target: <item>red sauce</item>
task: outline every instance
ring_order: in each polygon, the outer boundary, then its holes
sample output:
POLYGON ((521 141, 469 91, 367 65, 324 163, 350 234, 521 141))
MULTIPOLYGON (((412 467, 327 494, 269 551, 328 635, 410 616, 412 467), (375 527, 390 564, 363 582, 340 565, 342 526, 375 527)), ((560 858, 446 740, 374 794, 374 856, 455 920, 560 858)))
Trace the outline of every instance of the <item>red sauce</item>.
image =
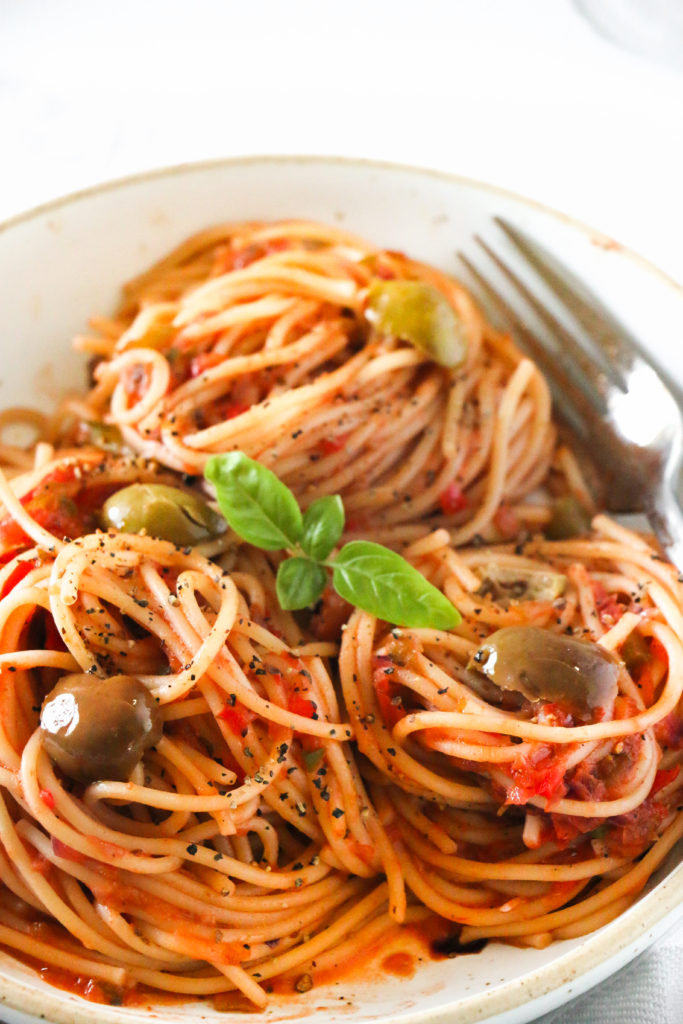
MULTIPOLYGON (((433 915, 422 921, 391 928, 368 947, 360 948, 340 962, 323 970, 316 968, 315 961, 287 975, 264 983, 267 993, 293 1000, 302 1000, 302 993, 324 986, 336 985, 356 981, 383 981, 387 976, 411 977, 423 961, 439 960, 463 953, 476 953, 485 943, 460 946, 457 938, 460 928, 451 922, 433 915), (299 987, 305 978, 308 987, 299 987)), ((95 1003, 136 1007, 152 1010, 159 1005, 182 1005, 196 997, 153 991, 144 986, 122 990, 103 982, 56 968, 41 966, 30 957, 12 950, 10 955, 35 968, 46 982, 95 1003)), ((227 992, 205 998, 215 1009, 222 1012, 260 1012, 239 992, 227 992)), ((61 931, 46 922, 41 939, 59 944, 61 931)))
POLYGON ((383 958, 380 965, 381 969, 386 972, 401 977, 409 977, 414 973, 415 967, 415 962, 414 958, 410 953, 398 951, 383 958))
POLYGON ((75 976, 65 970, 49 967, 42 967, 39 972, 42 979, 48 983, 58 988, 69 991, 90 1002, 113 1005, 121 1005, 124 997, 114 988, 96 980, 79 975, 75 976))
POLYGON ((341 961, 325 969, 317 968, 315 961, 291 973, 266 983, 268 993, 294 1000, 303 998, 296 986, 306 975, 310 976, 312 992, 322 986, 342 985, 348 982, 383 982, 388 977, 410 977, 420 969, 420 964, 430 960, 442 960, 458 955, 480 952, 486 941, 463 946, 459 942, 460 926, 435 915, 421 921, 391 928, 369 946, 358 949, 341 961))

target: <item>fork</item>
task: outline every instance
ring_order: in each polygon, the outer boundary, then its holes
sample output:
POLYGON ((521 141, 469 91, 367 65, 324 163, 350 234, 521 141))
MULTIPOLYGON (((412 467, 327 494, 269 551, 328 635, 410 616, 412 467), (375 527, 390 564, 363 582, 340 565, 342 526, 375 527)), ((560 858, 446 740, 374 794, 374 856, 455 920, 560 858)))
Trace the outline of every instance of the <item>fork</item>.
POLYGON ((602 504, 613 513, 644 513, 665 552, 679 571, 683 569, 683 517, 679 490, 683 451, 683 419, 681 397, 675 384, 645 356, 628 332, 586 286, 536 241, 503 218, 493 218, 512 245, 516 260, 505 259, 478 235, 474 239, 491 265, 487 275, 462 252, 458 255, 477 285, 486 307, 501 321, 544 373, 552 392, 557 416, 595 468, 603 484, 602 504), (541 281, 564 316, 560 319, 538 295, 539 288, 527 285, 530 268, 539 285, 541 281), (494 268, 506 284, 505 293, 491 281, 490 270, 494 268), (530 326, 530 318, 543 325, 541 331, 530 326), (575 328, 566 327, 567 312, 575 328), (520 312, 520 302, 527 312, 520 312))

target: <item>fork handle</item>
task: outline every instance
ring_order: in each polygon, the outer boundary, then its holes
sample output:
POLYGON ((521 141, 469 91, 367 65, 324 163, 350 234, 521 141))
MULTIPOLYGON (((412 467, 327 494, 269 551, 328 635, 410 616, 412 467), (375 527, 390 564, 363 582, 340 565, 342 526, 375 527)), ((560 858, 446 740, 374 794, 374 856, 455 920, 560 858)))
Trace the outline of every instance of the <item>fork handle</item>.
POLYGON ((657 494, 648 501, 646 511, 648 518, 657 537, 671 562, 683 573, 683 511, 680 500, 673 487, 665 486, 659 490, 657 494))

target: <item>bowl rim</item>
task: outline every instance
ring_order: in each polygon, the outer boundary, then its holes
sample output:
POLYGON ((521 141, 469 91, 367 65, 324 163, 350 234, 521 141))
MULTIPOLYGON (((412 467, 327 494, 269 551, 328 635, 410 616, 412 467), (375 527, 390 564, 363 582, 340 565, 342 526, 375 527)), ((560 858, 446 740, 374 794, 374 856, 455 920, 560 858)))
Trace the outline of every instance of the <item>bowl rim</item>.
MULTIPOLYGON (((519 978, 511 980, 489 991, 453 1000, 442 1006, 409 1012, 400 1018, 401 1024, 448 1024, 457 1011, 459 1024, 508 1019, 508 1014, 527 1004, 569 991, 576 996, 590 987, 590 975, 612 959, 622 967, 674 923, 670 917, 678 907, 683 914, 683 859, 642 899, 575 948, 519 978)), ((499 196, 535 210, 578 231, 590 242, 615 250, 676 292, 683 301, 683 286, 660 267, 604 232, 565 212, 513 190, 453 172, 406 163, 349 156, 305 154, 254 154, 207 159, 163 165, 102 181, 37 204, 0 221, 0 238, 16 227, 84 201, 141 184, 203 172, 261 164, 273 165, 343 167, 413 175, 499 196)), ((17 1011, 25 1021, 43 1019, 55 1024, 91 1024, 94 1004, 101 1024, 141 1024, 149 1019, 149 1011, 130 1007, 116 1007, 84 1001, 60 989, 38 991, 33 987, 30 973, 23 979, 11 979, 1 974, 3 963, 17 963, 11 955, 0 951, 0 1006, 17 1011)), ((535 1011, 544 1012, 560 1004, 559 998, 535 1011)))
POLYGON ((445 170, 404 162, 353 156, 308 153, 302 154, 255 153, 224 157, 214 157, 165 165, 159 165, 140 171, 109 178, 81 188, 70 190, 44 202, 33 205, 0 220, 0 235, 17 226, 36 217, 58 211, 62 208, 99 195, 150 181, 236 166, 247 166, 254 163, 302 165, 320 164, 328 166, 352 166, 363 169, 414 174, 498 195, 521 203, 579 230, 596 244, 607 244, 657 276, 683 296, 683 284, 648 258, 597 227, 565 211, 520 192, 492 182, 445 170))

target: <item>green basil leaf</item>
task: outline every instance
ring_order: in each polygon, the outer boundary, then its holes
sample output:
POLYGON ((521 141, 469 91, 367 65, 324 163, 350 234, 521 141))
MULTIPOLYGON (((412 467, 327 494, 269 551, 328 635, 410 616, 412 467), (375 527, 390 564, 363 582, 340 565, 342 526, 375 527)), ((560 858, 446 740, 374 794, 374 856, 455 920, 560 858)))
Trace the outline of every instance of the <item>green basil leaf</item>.
POLYGON ((398 554, 381 545, 366 541, 352 541, 344 546, 332 564, 334 588, 339 595, 357 607, 389 622, 407 627, 449 629, 459 624, 461 616, 451 602, 420 573, 398 554))
POLYGON ((265 550, 277 550, 294 547, 300 539, 303 528, 302 515, 294 495, 269 469, 239 451, 210 457, 205 468, 205 477, 214 485, 219 508, 232 529, 245 541, 265 550))
POLYGON ((276 580, 276 590, 279 603, 283 610, 296 610, 308 607, 313 604, 320 598, 327 581, 327 575, 323 567, 305 558, 293 557, 282 562, 278 569, 276 580))
POLYGON ((326 559, 341 537, 345 521, 343 504, 339 495, 322 497, 312 503, 303 515, 303 532, 300 542, 302 548, 313 560, 320 561, 326 559))

